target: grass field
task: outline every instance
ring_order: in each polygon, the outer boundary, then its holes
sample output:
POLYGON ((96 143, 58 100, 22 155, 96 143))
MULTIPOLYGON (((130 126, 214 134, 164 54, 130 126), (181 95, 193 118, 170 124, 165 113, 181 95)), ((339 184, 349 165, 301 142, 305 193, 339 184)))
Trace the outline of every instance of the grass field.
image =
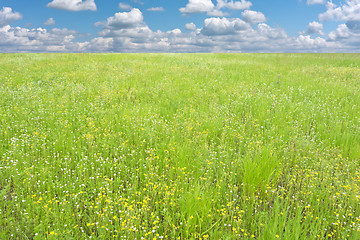
POLYGON ((351 54, 116 54, 0 54, 0 239, 290 239, 360 239, 360 55, 351 54))

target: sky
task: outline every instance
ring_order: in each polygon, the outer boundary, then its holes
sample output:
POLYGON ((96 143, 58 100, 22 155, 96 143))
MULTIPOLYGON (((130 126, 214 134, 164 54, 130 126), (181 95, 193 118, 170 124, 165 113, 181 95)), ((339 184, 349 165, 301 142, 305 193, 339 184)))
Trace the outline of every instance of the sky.
POLYGON ((0 0, 0 53, 13 52, 125 52, 262 52, 360 52, 360 0, 205 0, 180 0, 176 1, 160 0, 124 0, 120 1, 110 0, 0 0))

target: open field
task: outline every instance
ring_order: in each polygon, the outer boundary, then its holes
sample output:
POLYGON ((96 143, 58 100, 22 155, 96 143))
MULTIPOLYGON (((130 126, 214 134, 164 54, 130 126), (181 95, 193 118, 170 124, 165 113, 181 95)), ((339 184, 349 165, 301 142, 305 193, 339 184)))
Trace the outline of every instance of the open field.
POLYGON ((89 54, 0 54, 0 239, 290 239, 360 239, 360 55, 343 54, 89 54))

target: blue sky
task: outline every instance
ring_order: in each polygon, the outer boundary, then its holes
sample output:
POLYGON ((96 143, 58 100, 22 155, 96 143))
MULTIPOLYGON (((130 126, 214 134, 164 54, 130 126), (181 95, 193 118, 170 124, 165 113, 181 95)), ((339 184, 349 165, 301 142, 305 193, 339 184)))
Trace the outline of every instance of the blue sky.
POLYGON ((95 0, 37 0, 33 1, 23 0, 0 0, 0 52, 360 52, 360 0, 275 0, 271 1, 259 0, 184 0, 176 1, 154 0, 125 0, 121 1, 109 0, 105 1, 95 0))

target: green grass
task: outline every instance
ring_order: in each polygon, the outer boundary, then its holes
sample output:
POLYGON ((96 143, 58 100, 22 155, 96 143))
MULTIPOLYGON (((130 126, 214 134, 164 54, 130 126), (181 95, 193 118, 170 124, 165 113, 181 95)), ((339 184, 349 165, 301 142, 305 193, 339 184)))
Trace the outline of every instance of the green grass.
POLYGON ((0 54, 0 239, 166 239, 360 239, 360 54, 343 54, 0 54))

